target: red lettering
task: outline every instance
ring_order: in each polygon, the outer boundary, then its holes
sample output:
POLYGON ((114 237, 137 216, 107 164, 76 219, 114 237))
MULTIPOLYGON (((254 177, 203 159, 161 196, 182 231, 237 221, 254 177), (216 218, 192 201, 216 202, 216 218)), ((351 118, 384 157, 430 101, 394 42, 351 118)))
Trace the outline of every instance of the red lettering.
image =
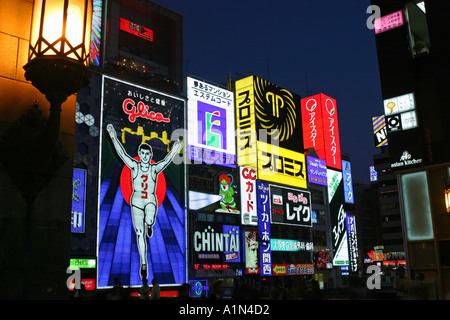
POLYGON ((245 179, 255 180, 256 178, 255 170, 253 169, 243 168, 242 175, 245 179))
POLYGON ((149 112, 149 106, 140 101, 136 105, 133 99, 128 98, 123 101, 122 106, 124 113, 128 115, 128 118, 130 122, 134 123, 137 117, 139 117, 147 119, 158 122, 166 122, 166 123, 170 122, 170 119, 164 117, 161 113, 152 111, 149 112))

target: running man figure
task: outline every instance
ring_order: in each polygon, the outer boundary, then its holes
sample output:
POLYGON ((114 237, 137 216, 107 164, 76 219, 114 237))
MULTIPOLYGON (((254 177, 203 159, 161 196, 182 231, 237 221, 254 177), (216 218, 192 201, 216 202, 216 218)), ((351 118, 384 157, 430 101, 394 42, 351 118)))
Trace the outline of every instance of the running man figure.
POLYGON ((117 138, 115 128, 109 123, 106 128, 110 136, 117 153, 126 166, 130 168, 132 181, 132 194, 130 200, 130 204, 133 223, 137 238, 137 245, 140 256, 140 273, 141 279, 147 279, 148 274, 147 255, 147 247, 146 236, 151 237, 153 233, 153 228, 156 218, 158 206, 156 195, 157 175, 167 167, 181 148, 180 142, 176 141, 173 146, 172 150, 168 153, 164 159, 156 163, 151 163, 152 155, 152 149, 150 145, 143 143, 138 148, 139 161, 135 160, 126 153, 124 148, 117 138))

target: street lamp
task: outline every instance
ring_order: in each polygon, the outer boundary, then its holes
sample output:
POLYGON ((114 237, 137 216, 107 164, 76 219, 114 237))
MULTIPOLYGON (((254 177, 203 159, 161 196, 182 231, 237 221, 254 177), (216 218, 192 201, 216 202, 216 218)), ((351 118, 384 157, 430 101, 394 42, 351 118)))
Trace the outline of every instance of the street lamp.
POLYGON ((450 213, 450 185, 447 185, 444 191, 445 200, 446 212, 449 213, 450 213))
POLYGON ((24 67, 26 79, 30 81, 39 91, 45 95, 50 104, 50 115, 42 139, 48 144, 41 154, 51 152, 58 139, 60 123, 61 104, 70 96, 89 84, 90 73, 88 69, 92 11, 92 0, 34 0, 28 62, 24 67))

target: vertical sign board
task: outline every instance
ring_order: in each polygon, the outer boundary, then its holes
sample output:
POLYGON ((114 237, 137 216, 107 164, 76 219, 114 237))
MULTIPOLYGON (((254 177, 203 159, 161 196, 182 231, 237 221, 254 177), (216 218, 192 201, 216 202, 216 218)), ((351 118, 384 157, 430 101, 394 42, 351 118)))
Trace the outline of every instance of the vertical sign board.
POLYGON ((236 81, 236 115, 237 137, 237 153, 238 165, 257 168, 257 177, 262 180, 289 185, 295 187, 306 188, 306 164, 303 146, 301 117, 300 112, 300 97, 293 93, 256 76, 251 76, 246 78, 236 81))
POLYGON ((187 109, 188 123, 188 158, 196 163, 203 163, 235 167, 236 165, 235 127, 234 102, 234 96, 233 92, 209 84, 189 77, 186 80, 186 85, 188 101, 187 109))
POLYGON ((323 94, 319 94, 314 96, 308 97, 301 100, 301 104, 303 128, 303 140, 305 149, 314 148, 320 159, 325 159, 328 167, 341 170, 341 158, 340 143, 336 100, 323 94))
POLYGON ((245 259, 246 274, 260 274, 259 255, 259 232, 255 230, 245 230, 244 235, 245 259))
POLYGON ((275 185, 270 185, 270 196, 271 200, 270 204, 271 208, 271 222, 275 224, 282 224, 307 227, 312 227, 311 195, 309 191, 297 189, 283 187, 275 185))
POLYGON ((257 209, 258 213, 259 235, 260 242, 259 243, 260 265, 260 274, 263 276, 268 276, 272 275, 272 258, 271 254, 270 241, 271 237, 270 232, 271 217, 270 212, 270 202, 269 185, 263 182, 257 181, 257 192, 258 198, 257 209))
POLYGON ((346 227, 345 223, 346 213, 344 209, 344 191, 342 173, 339 171, 328 169, 328 196, 330 215, 330 222, 332 234, 332 245, 334 254, 333 257, 333 265, 337 266, 348 265, 348 248, 346 227))
POLYGON ((86 200, 86 179, 87 171, 82 169, 78 169, 74 168, 73 173, 72 205, 71 218, 71 233, 85 233, 85 218, 86 206, 85 208, 86 200))
POLYGON ((93 6, 92 19, 91 32, 90 47, 89 64, 92 66, 100 66, 100 60, 102 37, 102 31, 103 9, 103 0, 93 0, 93 6))
POLYGON ((98 227, 97 253, 98 257, 98 288, 113 286, 113 279, 117 276, 122 284, 131 286, 142 285, 142 279, 157 277, 160 284, 176 284, 186 282, 185 181, 184 159, 180 152, 183 146, 177 135, 184 130, 184 100, 176 97, 109 77, 103 76, 102 116, 99 164, 98 227))
POLYGON ((387 130, 386 124, 385 117, 383 114, 382 116, 372 117, 373 128, 374 136, 374 141, 375 147, 379 147, 386 146, 388 145, 387 130))
POLYGON ((255 169, 244 167, 240 167, 240 188, 241 210, 241 223, 244 225, 258 225, 257 209, 256 186, 256 173, 255 169))
POLYGON ((344 200, 345 202, 350 204, 354 204, 353 184, 352 179, 351 165, 349 161, 343 160, 342 161, 342 170, 344 189, 344 200))
POLYGON ((245 166, 256 169, 257 159, 257 139, 255 119, 254 97, 253 76, 251 76, 246 78, 236 81, 236 87, 235 91, 236 101, 236 141, 237 165, 241 166, 245 166))
POLYGON ((356 228, 355 217, 347 214, 346 219, 346 225, 348 237, 349 259, 350 271, 353 272, 357 272, 358 270, 358 250, 357 237, 356 228))

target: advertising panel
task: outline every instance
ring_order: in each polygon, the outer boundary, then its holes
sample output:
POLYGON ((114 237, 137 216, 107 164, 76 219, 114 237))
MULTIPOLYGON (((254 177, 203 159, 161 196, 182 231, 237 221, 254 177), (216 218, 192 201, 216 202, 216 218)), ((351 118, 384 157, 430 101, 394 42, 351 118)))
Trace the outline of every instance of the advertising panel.
POLYGON ((194 254, 194 263, 237 263, 241 261, 240 244, 240 227, 238 226, 216 224, 196 223, 192 234, 192 246, 194 254))
POLYGON ((254 103, 254 97, 253 76, 251 76, 246 78, 236 81, 236 94, 236 141, 237 164, 240 166, 245 166, 256 169, 257 159, 257 140, 254 103))
POLYGON ((96 66, 100 66, 100 58, 102 38, 102 31, 103 9, 103 0, 93 0, 93 8, 91 30, 90 48, 89 65, 96 66))
POLYGON ((138 24, 134 22, 132 22, 123 18, 120 18, 120 22, 119 26, 120 30, 122 30, 136 36, 148 41, 153 41, 153 32, 152 30, 138 24))
POLYGON ((291 186, 306 188, 306 165, 303 151, 302 126, 300 114, 300 97, 293 93, 256 76, 251 76, 246 78, 236 81, 236 91, 237 161, 239 165, 257 169, 258 179, 286 184, 291 186))
POLYGON ((336 104, 336 100, 323 94, 317 95, 301 99, 301 108, 303 127, 303 140, 305 149, 314 148, 320 159, 325 159, 328 167, 341 170, 341 157, 339 131, 337 111, 336 104))
POLYGON ((307 165, 308 177, 308 182, 316 184, 321 185, 327 186, 327 173, 326 162, 325 160, 310 156, 306 156, 307 165))
POLYGON ((274 251, 286 251, 291 252, 308 251, 312 251, 314 248, 313 242, 309 241, 304 241, 285 239, 276 239, 272 238, 271 241, 271 250, 274 251))
POLYGON ((273 275, 278 276, 303 275, 314 275, 315 273, 314 268, 314 264, 275 264, 273 267, 273 275))
POLYGON ((85 208, 86 200, 86 177, 87 173, 86 170, 73 168, 73 173, 72 205, 71 218, 71 233, 85 233, 85 218, 86 206, 85 208))
POLYGON ((375 34, 377 34, 402 26, 404 23, 403 10, 398 10, 400 11, 397 11, 382 17, 374 19, 374 22, 375 34))
POLYGON ((257 194, 258 198, 257 205, 260 243, 259 244, 260 266, 260 274, 264 276, 272 275, 272 258, 270 244, 271 235, 270 232, 271 217, 270 210, 270 202, 269 185, 266 183, 257 180, 257 194))
POLYGON ((344 187, 344 200, 345 202, 350 204, 354 204, 353 185, 352 178, 351 165, 349 161, 343 160, 342 161, 342 171, 344 187))
POLYGON ((349 265, 348 248, 346 227, 345 223, 346 213, 344 209, 344 184, 341 172, 334 170, 328 169, 328 197, 330 212, 330 222, 332 234, 333 260, 333 266, 349 265))
POLYGON ((193 163, 203 163, 235 167, 236 165, 235 126, 235 113, 234 96, 233 92, 209 84, 205 82, 188 77, 186 81, 186 86, 188 101, 188 150, 187 154, 189 159, 196 161, 193 163))
POLYGON ((383 114, 382 116, 372 117, 373 128, 374 136, 374 141, 375 147, 379 147, 386 146, 388 145, 387 130, 386 124, 385 117, 383 114))
POLYGON ((346 225, 348 236, 349 259, 350 270, 349 271, 353 272, 357 272, 358 270, 358 250, 357 237, 356 228, 355 217, 347 214, 346 219, 346 225))
POLYGON ((312 227, 311 204, 311 195, 309 191, 283 187, 275 185, 270 185, 271 211, 271 222, 275 224, 282 224, 299 226, 312 227))
POLYGON ((244 232, 245 240, 244 244, 245 248, 245 260, 246 274, 260 274, 259 257, 259 232, 252 230, 247 230, 244 232))
POLYGON ((239 206, 240 201, 239 177, 237 168, 228 168, 221 166, 188 165, 189 172, 188 181, 189 190, 188 203, 189 210, 200 210, 203 212, 212 212, 232 214, 240 214, 239 206))
POLYGON ((257 225, 258 221, 256 203, 257 200, 256 195, 256 171, 253 169, 244 167, 240 167, 240 174, 241 212, 242 212, 241 217, 242 217, 241 222, 244 225, 257 225))
POLYGON ((189 283, 189 296, 192 297, 200 297, 203 295, 207 295, 209 291, 208 280, 204 279, 205 280, 190 280, 189 283))
POLYGON ((418 126, 417 119, 417 115, 415 109, 415 98, 413 93, 409 93, 401 96, 399 96, 384 100, 384 108, 386 119, 387 128, 387 132, 393 132, 415 128, 418 126))
POLYGON ((159 284, 174 284, 186 282, 185 180, 184 158, 180 153, 182 144, 176 135, 184 131, 184 100, 176 97, 109 77, 103 76, 101 142, 99 161, 98 232, 98 288, 112 286, 116 276, 123 285, 140 286, 143 279, 157 276, 159 284))

